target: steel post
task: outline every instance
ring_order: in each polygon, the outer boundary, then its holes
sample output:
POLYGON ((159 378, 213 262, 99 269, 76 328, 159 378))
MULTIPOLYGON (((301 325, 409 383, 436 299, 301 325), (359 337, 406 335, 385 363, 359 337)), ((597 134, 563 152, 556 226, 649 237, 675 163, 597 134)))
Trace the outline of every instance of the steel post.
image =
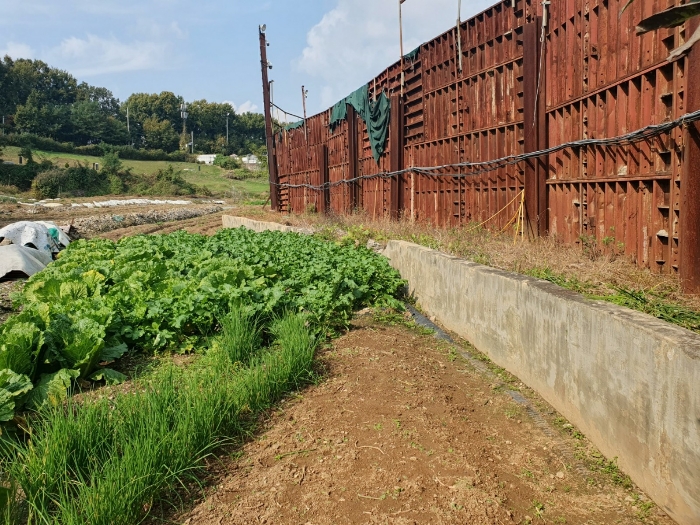
MULTIPOLYGON (((683 289, 686 293, 700 293, 700 122, 689 123, 685 132, 685 147, 681 180, 680 235, 679 243, 680 257, 680 276, 683 289)), ((700 45, 696 44, 691 49, 686 59, 687 112, 695 111, 700 109, 700 45)), ((687 22, 686 34, 691 35, 700 24, 700 20, 696 18, 687 22)))

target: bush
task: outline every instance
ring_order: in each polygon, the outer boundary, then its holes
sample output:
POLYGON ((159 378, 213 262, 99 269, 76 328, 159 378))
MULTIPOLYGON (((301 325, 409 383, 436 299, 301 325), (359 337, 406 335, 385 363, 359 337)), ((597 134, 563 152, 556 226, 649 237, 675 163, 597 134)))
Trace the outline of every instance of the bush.
POLYGON ((96 171, 85 166, 79 166, 66 169, 54 168, 37 175, 32 184, 32 190, 38 198, 55 198, 60 195, 67 194, 78 196, 89 196, 102 195, 109 192, 111 183, 108 179, 96 171))
POLYGON ((129 192, 149 196, 177 196, 212 195, 208 189, 199 187, 186 181, 182 176, 180 172, 175 170, 173 166, 169 165, 166 169, 160 169, 154 174, 130 178, 129 192))
POLYGON ((54 165, 47 161, 40 163, 33 162, 21 165, 0 164, 0 184, 17 187, 21 191, 26 191, 31 188, 32 182, 39 173, 52 169, 54 165))
POLYGON ((242 167, 242 163, 237 159, 229 157, 226 157, 222 155, 216 155, 214 162, 214 166, 215 165, 227 170, 233 170, 238 169, 242 167))
POLYGON ((141 150, 126 146, 117 146, 103 143, 76 147, 71 143, 62 143, 49 138, 41 137, 31 134, 9 134, 0 136, 0 146, 7 146, 24 147, 44 151, 80 154, 100 157, 109 152, 116 152, 121 159, 151 161, 194 162, 195 157, 183 151, 177 151, 170 153, 160 150, 141 150))
POLYGON ((0 144, 7 146, 13 146, 23 148, 29 148, 47 151, 69 153, 73 153, 75 147, 70 143, 61 143, 52 139, 28 133, 26 134, 9 134, 0 136, 0 144))

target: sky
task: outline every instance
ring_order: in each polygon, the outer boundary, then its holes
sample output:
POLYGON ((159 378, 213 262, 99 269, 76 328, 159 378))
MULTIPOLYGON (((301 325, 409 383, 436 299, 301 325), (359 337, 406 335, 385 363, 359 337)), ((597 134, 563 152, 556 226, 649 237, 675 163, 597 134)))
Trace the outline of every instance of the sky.
MULTIPOLYGON (((199 0, 195 3, 175 0, 0 0, 0 56, 40 59, 52 66, 68 71, 80 81, 110 89, 118 99, 125 100, 131 93, 171 91, 189 101, 205 99, 211 102, 232 102, 238 112, 263 111, 258 31, 259 24, 267 25, 268 59, 274 68, 268 72, 274 81, 274 102, 285 110, 298 115, 302 114, 301 85, 308 89, 307 108, 309 116, 322 111, 367 82, 399 57, 398 0, 199 0)), ((403 5, 404 33, 404 52, 409 51, 454 26, 457 18, 457 0, 406 0, 403 5)), ((462 7, 462 19, 467 18, 489 7, 493 0, 467 0, 462 7)))

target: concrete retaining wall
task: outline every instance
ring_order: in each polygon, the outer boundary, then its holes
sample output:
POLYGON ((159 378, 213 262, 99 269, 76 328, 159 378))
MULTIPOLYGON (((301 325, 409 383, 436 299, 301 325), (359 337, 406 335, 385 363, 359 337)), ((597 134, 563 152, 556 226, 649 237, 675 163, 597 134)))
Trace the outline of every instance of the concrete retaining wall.
POLYGON ((608 457, 618 457, 619 466, 670 515, 681 525, 700 524, 700 336, 643 314, 607 303, 592 301, 547 282, 478 265, 407 242, 390 241, 384 253, 409 283, 410 290, 424 310, 530 386, 573 423, 608 457))
POLYGON ((278 223, 258 221, 242 217, 222 215, 223 228, 234 228, 245 227, 248 229, 258 232, 270 230, 286 232, 293 232, 309 234, 314 232, 313 230, 283 225, 278 223))

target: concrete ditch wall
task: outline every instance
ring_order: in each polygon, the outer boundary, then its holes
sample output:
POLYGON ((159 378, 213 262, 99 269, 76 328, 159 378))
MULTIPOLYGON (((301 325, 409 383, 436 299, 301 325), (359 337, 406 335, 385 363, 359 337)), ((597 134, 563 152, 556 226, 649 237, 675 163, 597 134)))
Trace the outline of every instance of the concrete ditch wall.
POLYGON ((242 217, 222 215, 223 228, 234 228, 245 227, 248 229, 258 232, 270 230, 276 231, 301 233, 308 234, 313 233, 313 230, 283 225, 278 223, 258 221, 242 217))
MULTIPOLYGON (((409 283, 410 293, 415 296, 423 310, 436 318, 442 325, 458 334, 536 391, 583 432, 609 458, 618 457, 618 464, 661 507, 681 525, 700 525, 700 336, 647 315, 607 303, 589 300, 545 281, 494 269, 403 241, 390 241, 384 254, 409 283)), ((274 223, 224 216, 224 227, 246 227, 255 231, 273 230, 311 232, 274 223)))
POLYGON ((607 303, 592 301, 547 282, 482 266, 407 242, 390 241, 384 254, 408 282, 410 290, 424 310, 446 327, 468 340, 500 366, 511 372, 536 391, 573 423, 608 457, 618 457, 619 466, 670 515, 681 525, 697 525, 700 521, 700 336, 647 315, 607 303))

